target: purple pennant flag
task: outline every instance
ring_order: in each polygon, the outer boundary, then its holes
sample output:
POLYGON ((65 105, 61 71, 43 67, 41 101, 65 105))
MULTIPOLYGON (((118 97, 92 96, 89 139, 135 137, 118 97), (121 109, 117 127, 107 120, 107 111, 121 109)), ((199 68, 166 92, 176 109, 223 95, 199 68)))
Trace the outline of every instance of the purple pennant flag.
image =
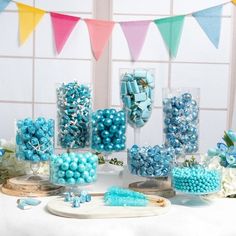
POLYGON ((128 43, 129 48, 131 55, 133 61, 136 61, 138 58, 144 43, 145 37, 146 39, 147 30, 151 21, 146 21, 148 20, 144 21, 136 21, 120 22, 120 24, 125 36, 128 43))

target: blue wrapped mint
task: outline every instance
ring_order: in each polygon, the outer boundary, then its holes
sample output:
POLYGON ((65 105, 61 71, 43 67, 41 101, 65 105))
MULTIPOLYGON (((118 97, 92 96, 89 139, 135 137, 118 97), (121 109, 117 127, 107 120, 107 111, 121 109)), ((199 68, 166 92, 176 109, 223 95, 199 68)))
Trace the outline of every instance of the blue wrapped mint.
POLYGON ((57 90, 57 96, 58 118, 58 132, 59 130, 58 139, 59 143, 62 148, 84 148, 90 146, 90 119, 92 106, 91 99, 91 93, 90 88, 84 85, 80 85, 76 82, 72 82, 64 85, 64 82, 57 90))
POLYGON ((193 97, 191 93, 187 92, 181 93, 181 91, 178 95, 174 96, 171 95, 166 98, 164 98, 163 102, 164 124, 165 143, 170 146, 175 148, 176 155, 180 155, 185 153, 188 154, 196 153, 198 150, 198 146, 199 134, 198 130, 199 118, 199 106, 197 101, 193 97))
POLYGON ((126 73, 122 75, 121 80, 121 97, 124 107, 127 111, 128 116, 127 117, 128 123, 133 127, 141 127, 145 125, 151 116, 152 106, 154 102, 154 76, 150 70, 140 69, 136 69, 131 73, 126 73))
POLYGON ((167 177, 170 173, 171 168, 171 164, 173 163, 175 157, 175 153, 174 148, 161 145, 157 145, 153 147, 150 146, 146 147, 140 147, 136 145, 134 145, 129 149, 128 150, 128 167, 131 173, 137 175, 145 177, 167 177))
POLYGON ((105 109, 103 110, 99 110, 93 113, 92 116, 92 146, 91 144, 92 149, 96 150, 100 152, 105 152, 109 153, 113 151, 120 151, 125 149, 126 137, 126 121, 125 112, 121 110, 122 111, 118 111, 114 109, 105 109))
POLYGON ((19 159, 27 161, 36 162, 41 162, 48 161, 50 157, 54 151, 54 120, 51 119, 47 120, 42 117, 40 117, 35 120, 30 119, 32 118, 27 118, 23 120, 17 120, 16 147, 16 155, 19 159))

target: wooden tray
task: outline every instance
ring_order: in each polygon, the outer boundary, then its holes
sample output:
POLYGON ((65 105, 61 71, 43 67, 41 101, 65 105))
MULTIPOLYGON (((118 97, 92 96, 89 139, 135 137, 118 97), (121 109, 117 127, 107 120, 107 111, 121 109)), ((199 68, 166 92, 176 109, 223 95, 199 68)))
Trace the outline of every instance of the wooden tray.
POLYGON ((78 208, 72 208, 71 203, 65 202, 63 198, 59 197, 48 202, 47 207, 48 211, 56 215, 64 217, 84 219, 89 219, 112 218, 118 218, 139 217, 154 216, 163 214, 167 212, 170 208, 171 204, 169 200, 161 197, 155 196, 151 196, 152 198, 157 200, 160 199, 164 199, 165 203, 164 207, 157 206, 150 202, 146 207, 124 207, 106 206, 104 205, 103 196, 92 196, 92 201, 88 203, 84 203, 78 208))

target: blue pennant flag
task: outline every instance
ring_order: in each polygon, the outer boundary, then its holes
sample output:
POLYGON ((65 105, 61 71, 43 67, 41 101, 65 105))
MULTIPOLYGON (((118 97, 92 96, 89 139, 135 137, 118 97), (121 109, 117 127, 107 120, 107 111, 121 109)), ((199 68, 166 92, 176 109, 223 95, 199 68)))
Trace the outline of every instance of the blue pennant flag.
POLYGON ((7 7, 11 0, 0 0, 0 13, 2 11, 7 7))
POLYGON ((192 16, 196 19, 198 23, 206 34, 209 39, 214 45, 217 49, 218 48, 220 36, 221 26, 221 19, 222 9, 222 5, 218 5, 220 6, 213 7, 203 10, 193 13, 192 16))

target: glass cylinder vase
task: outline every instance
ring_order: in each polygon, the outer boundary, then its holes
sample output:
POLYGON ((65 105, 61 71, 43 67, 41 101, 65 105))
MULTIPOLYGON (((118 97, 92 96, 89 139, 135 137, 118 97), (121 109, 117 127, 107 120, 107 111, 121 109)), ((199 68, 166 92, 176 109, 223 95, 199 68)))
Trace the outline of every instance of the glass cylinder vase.
POLYGON ((86 85, 81 85, 76 82, 63 83, 58 86, 56 91, 57 93, 57 108, 58 130, 58 144, 69 151, 69 149, 75 149, 89 147, 90 143, 90 123, 92 107, 92 101, 91 92, 90 88, 86 85))
POLYGON ((164 88, 163 91, 163 126, 164 140, 165 144, 174 148, 177 156, 184 154, 192 154, 197 152, 199 147, 199 112, 200 92, 200 88, 164 88))

